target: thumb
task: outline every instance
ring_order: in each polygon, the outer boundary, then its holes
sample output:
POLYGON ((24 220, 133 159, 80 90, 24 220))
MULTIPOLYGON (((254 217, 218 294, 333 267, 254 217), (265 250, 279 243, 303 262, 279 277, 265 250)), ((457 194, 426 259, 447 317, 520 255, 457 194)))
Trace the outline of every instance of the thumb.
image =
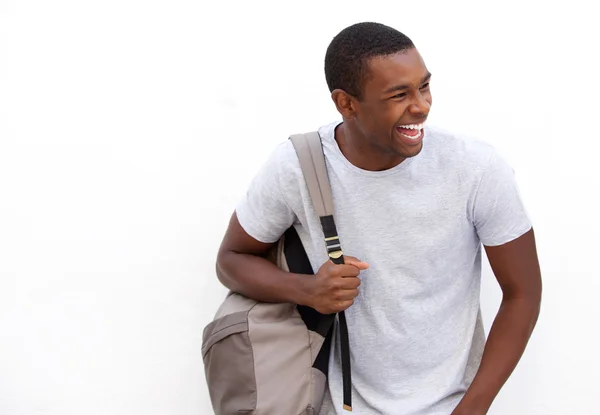
POLYGON ((352 265, 356 267, 360 270, 365 270, 369 268, 369 264, 365 262, 361 261, 354 257, 344 255, 344 263, 348 265, 352 265))

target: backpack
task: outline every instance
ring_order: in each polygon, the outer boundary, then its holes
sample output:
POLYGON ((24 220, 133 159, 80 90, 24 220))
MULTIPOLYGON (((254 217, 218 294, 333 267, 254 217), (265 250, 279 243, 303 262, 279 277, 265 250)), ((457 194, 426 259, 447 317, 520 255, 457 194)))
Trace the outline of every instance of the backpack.
MULTIPOLYGON (((324 315, 309 307, 286 303, 267 303, 255 301, 233 292, 229 292, 210 323, 204 328, 202 346, 204 368, 212 406, 216 415, 318 415, 327 386, 328 367, 334 327, 338 327, 341 347, 344 409, 351 411, 351 384, 348 333, 344 311, 337 314, 339 324, 335 324, 336 314, 324 315)), ((344 260, 333 216, 333 202, 320 137, 317 132, 290 137, 298 156, 314 209, 320 218, 329 258, 335 263, 343 264, 344 260)), ((280 239, 268 256, 272 262, 285 271, 303 274, 315 274, 296 230, 291 226, 280 239)))

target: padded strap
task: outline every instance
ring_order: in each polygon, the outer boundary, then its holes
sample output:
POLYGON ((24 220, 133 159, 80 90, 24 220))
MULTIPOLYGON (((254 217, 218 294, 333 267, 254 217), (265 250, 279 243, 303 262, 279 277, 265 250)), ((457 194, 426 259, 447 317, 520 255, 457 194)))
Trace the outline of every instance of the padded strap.
POLYGON ((317 131, 306 134, 301 134, 295 135, 290 138, 296 150, 314 207, 318 216, 321 217, 333 215, 333 204, 331 188, 329 183, 320 136, 317 131))
POLYGON ((322 147, 321 139, 317 131, 306 134, 300 134, 291 136, 290 138, 296 150, 309 192, 314 209, 319 217, 324 234, 328 255, 335 264, 344 264, 343 254, 333 215, 333 200, 322 147))

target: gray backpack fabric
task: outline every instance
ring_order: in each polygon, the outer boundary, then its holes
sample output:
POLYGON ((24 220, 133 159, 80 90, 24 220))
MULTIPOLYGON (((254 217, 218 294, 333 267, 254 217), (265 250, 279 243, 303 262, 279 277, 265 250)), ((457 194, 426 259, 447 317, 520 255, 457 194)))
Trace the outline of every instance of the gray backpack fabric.
MULTIPOLYGON (((206 379, 213 409, 216 415, 248 414, 257 415, 318 415, 325 393, 331 342, 336 314, 324 315, 311 308, 287 303, 267 303, 257 302, 231 291, 219 308, 212 322, 204 328, 202 350, 206 379)), ((343 256, 333 217, 333 203, 319 134, 315 132, 290 137, 297 153, 315 210, 320 218, 330 259, 337 264, 343 263, 343 256)), ((282 270, 309 275, 314 273, 295 228, 290 227, 278 242, 269 257, 282 270)), ((348 335, 344 312, 338 313, 344 389, 344 409, 351 411, 350 370, 348 335)))

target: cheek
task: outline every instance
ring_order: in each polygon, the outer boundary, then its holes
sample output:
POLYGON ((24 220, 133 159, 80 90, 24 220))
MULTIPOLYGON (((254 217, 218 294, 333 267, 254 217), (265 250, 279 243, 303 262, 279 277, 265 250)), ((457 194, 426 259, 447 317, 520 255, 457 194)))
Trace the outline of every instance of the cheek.
POLYGON ((386 117, 388 121, 394 125, 398 123, 401 118, 403 117, 406 112, 408 106, 404 103, 400 102, 401 103, 395 103, 390 105, 386 113, 386 117))
POLYGON ((432 103, 432 96, 430 91, 426 92, 428 93, 423 94, 424 97, 427 102, 431 105, 432 103))

